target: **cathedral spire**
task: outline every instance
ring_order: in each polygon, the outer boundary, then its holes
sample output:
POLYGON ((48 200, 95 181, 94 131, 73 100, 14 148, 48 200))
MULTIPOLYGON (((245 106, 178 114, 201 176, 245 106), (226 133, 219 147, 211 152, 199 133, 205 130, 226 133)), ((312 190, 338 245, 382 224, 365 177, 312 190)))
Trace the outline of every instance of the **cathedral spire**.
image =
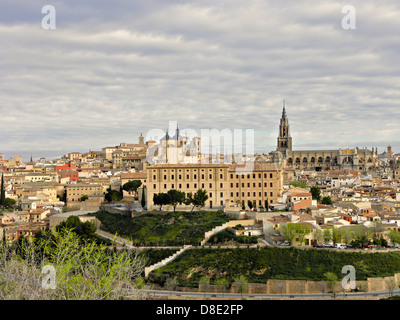
POLYGON ((282 118, 285 119, 287 118, 285 107, 285 100, 283 100, 283 107, 282 114, 282 118))

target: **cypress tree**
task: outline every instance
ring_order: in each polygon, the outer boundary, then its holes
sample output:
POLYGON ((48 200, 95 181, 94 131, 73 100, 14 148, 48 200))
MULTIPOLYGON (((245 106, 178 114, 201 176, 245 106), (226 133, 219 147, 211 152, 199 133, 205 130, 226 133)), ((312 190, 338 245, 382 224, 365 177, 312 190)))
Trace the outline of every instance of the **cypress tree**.
POLYGON ((143 187, 142 196, 141 202, 141 206, 144 208, 146 204, 145 193, 145 187, 143 187))
POLYGON ((4 174, 2 173, 1 183, 0 190, 0 206, 3 207, 4 207, 5 199, 5 195, 4 178, 4 174))

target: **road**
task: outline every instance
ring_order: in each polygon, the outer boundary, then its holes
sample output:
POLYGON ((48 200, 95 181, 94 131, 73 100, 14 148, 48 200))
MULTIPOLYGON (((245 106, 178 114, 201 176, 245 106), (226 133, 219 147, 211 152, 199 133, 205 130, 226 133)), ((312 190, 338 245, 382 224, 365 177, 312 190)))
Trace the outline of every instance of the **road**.
MULTIPOLYGON (((213 293, 191 292, 170 291, 160 290, 146 290, 146 293, 150 296, 159 297, 191 298, 196 299, 201 298, 238 299, 244 298, 249 299, 311 299, 334 299, 333 294, 285 294, 259 294, 257 293, 253 294, 223 293, 213 293)), ((377 291, 375 292, 367 292, 345 293, 347 294, 340 293, 336 294, 336 299, 352 299, 373 298, 386 297, 390 296, 390 291, 377 291)), ((398 288, 392 292, 392 295, 400 295, 400 289, 398 288)))

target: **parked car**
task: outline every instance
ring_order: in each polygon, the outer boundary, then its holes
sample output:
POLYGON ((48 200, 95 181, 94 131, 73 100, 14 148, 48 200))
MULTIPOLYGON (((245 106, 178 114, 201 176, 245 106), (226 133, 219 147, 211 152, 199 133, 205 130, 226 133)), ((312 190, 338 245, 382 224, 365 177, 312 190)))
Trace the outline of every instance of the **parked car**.
POLYGON ((317 248, 323 248, 323 245, 319 244, 316 244, 312 247, 317 248))
POLYGON ((345 249, 346 247, 344 244, 340 243, 336 243, 335 246, 335 248, 340 249, 345 249))
POLYGON ((286 241, 285 241, 280 244, 278 245, 283 246, 290 246, 290 244, 286 241))
POLYGON ((351 244, 347 244, 346 247, 349 248, 353 248, 353 245, 351 244))
POLYGON ((372 247, 368 244, 364 244, 364 246, 362 247, 366 248, 370 248, 372 247))
POLYGON ((322 245, 324 246, 322 247, 327 248, 334 248, 333 244, 326 243, 322 245))

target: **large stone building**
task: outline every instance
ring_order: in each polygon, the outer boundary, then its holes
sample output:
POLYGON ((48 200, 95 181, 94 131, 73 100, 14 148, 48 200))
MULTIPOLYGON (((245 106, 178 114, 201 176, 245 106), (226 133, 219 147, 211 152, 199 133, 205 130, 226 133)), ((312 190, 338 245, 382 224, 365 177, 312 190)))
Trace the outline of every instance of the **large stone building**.
POLYGON ((208 193, 208 199, 205 207, 212 209, 222 209, 227 205, 231 203, 241 204, 244 200, 245 206, 250 200, 254 207, 265 206, 266 203, 274 203, 282 193, 283 187, 283 170, 273 164, 263 163, 254 163, 254 167, 246 171, 246 166, 241 165, 244 169, 239 171, 238 165, 232 164, 157 164, 147 168, 147 190, 148 208, 155 208, 153 201, 154 194, 163 192, 167 192, 172 189, 180 190, 186 193, 190 192, 194 193, 199 189, 205 189, 208 193))
POLYGON ((366 171, 377 166, 378 158, 377 148, 367 149, 366 147, 361 149, 357 147, 353 149, 323 150, 292 150, 292 138, 290 134, 290 127, 284 104, 280 121, 278 138, 277 139, 277 148, 274 157, 274 162, 283 162, 286 168, 301 170, 314 170, 318 171, 325 170, 342 170, 346 169, 366 171))

